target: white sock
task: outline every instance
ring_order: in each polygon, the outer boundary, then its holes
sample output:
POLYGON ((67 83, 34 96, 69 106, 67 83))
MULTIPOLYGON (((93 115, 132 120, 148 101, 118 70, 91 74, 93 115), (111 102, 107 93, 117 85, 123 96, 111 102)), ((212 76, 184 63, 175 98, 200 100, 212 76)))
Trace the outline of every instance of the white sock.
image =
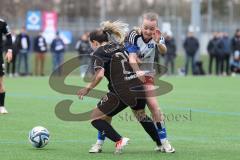
POLYGON ((166 138, 162 139, 160 139, 161 143, 163 143, 168 139, 166 138))
POLYGON ((96 144, 103 145, 104 141, 105 140, 100 140, 98 139, 96 143, 96 144))

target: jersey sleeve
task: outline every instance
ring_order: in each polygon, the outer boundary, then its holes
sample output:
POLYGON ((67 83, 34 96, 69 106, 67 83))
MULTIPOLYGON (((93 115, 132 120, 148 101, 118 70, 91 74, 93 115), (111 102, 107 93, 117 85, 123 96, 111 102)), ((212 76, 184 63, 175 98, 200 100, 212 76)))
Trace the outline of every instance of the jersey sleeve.
POLYGON ((12 49, 12 38, 10 30, 6 22, 2 20, 1 22, 3 23, 2 33, 6 36, 6 49, 12 49))
POLYGON ((94 57, 94 61, 93 64, 94 70, 98 70, 99 69, 104 68, 104 64, 100 58, 98 57, 94 57))
POLYGON ((95 51, 92 56, 93 66, 93 67, 95 71, 99 69, 104 68, 104 58, 102 52, 101 54, 101 49, 100 51, 99 49, 95 51))
POLYGON ((126 43, 125 44, 126 50, 130 53, 135 53, 139 52, 139 48, 137 44, 137 40, 139 36, 139 35, 136 30, 132 30, 128 35, 126 39, 126 43))
POLYGON ((136 46, 138 34, 136 30, 133 30, 128 34, 127 41, 129 44, 135 44, 136 46))
POLYGON ((7 35, 11 34, 9 27, 5 21, 1 22, 3 23, 3 32, 6 36, 7 35))

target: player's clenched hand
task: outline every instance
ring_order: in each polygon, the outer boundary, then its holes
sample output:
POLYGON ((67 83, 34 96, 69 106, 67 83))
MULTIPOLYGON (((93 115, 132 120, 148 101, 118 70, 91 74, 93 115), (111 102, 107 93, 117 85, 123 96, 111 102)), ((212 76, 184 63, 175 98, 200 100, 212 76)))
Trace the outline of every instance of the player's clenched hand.
POLYGON ((11 62, 12 58, 12 50, 11 52, 10 50, 6 53, 5 58, 7 61, 7 62, 11 62))
POLYGON ((81 99, 82 101, 83 97, 83 96, 87 95, 90 90, 89 88, 82 88, 84 89, 80 89, 77 93, 77 94, 80 100, 81 99))
POLYGON ((158 43, 160 39, 162 34, 160 30, 158 29, 156 29, 155 33, 153 35, 153 39, 158 43))

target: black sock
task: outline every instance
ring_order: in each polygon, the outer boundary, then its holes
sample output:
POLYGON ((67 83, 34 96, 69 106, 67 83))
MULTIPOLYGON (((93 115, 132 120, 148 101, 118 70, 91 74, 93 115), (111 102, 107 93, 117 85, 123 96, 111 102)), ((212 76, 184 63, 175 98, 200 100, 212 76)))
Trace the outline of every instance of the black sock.
POLYGON ((157 130, 154 124, 154 123, 151 118, 146 115, 147 116, 143 119, 142 119, 139 121, 144 129, 149 135, 152 139, 152 140, 156 142, 157 145, 161 145, 160 138, 159 138, 157 130))
POLYGON ((158 129, 162 130, 162 126, 160 122, 156 122, 156 125, 158 129))
POLYGON ((1 93, 0 94, 0 106, 4 106, 5 102, 5 92, 1 93))
POLYGON ((119 139, 120 141, 122 137, 118 134, 110 124, 104 120, 98 119, 91 122, 91 123, 98 131, 103 132, 105 133, 106 137, 115 142, 119 141, 119 139))

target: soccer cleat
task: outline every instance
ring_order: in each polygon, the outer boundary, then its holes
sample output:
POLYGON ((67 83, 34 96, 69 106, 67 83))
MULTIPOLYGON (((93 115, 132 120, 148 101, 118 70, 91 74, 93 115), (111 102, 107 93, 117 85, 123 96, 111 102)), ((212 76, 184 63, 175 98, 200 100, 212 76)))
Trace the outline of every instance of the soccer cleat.
POLYGON ((122 139, 117 142, 116 141, 116 145, 115 154, 119 154, 122 153, 123 148, 127 145, 128 145, 130 139, 125 137, 122 138, 122 139))
POLYGON ((1 106, 0 109, 0 114, 7 114, 8 112, 4 106, 1 106))
POLYGON ((101 153, 102 151, 102 145, 100 144, 95 143, 97 144, 93 144, 89 151, 89 153, 101 153))
POLYGON ((159 151, 165 153, 174 153, 175 151, 175 150, 171 145, 168 140, 165 140, 162 144, 161 146, 157 146, 155 149, 155 151, 159 151))

